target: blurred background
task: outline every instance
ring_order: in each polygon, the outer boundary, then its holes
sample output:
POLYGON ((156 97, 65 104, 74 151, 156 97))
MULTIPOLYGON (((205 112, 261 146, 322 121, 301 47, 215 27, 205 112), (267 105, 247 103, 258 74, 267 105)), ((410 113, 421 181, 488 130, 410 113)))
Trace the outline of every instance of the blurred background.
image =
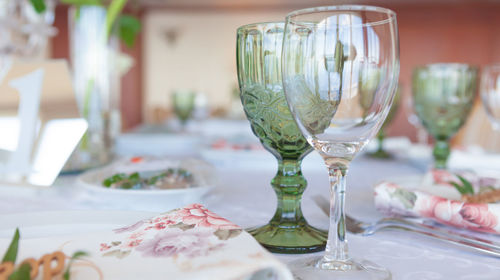
MULTIPOLYGON (((138 0, 127 3, 126 12, 137 16, 141 23, 141 30, 133 47, 120 46, 121 51, 127 55, 132 68, 121 77, 119 106, 121 110, 122 130, 127 131, 145 123, 162 123, 173 117, 171 96, 175 90, 189 89, 197 93, 196 106, 204 108, 207 115, 231 118, 244 118, 238 96, 235 54, 236 30, 239 26, 255 22, 283 20, 287 13, 297 9, 316 6, 347 3, 352 5, 354 1, 252 0, 138 0)), ((416 128, 408 122, 412 115, 408 99, 411 95, 411 73, 415 66, 436 62, 461 62, 481 66, 500 61, 500 33, 497 28, 500 24, 500 0, 374 0, 356 2, 356 4, 369 4, 393 9, 398 16, 401 58, 401 70, 400 79, 402 96, 401 105, 394 120, 387 131, 389 136, 407 136, 416 141, 416 128)), ((476 103, 467 124, 453 142, 459 145, 478 144, 487 149, 495 149, 496 135, 491 129, 477 98, 476 103), (479 138, 479 133, 466 133, 466 131, 475 132, 481 131, 483 136, 479 138)), ((58 34, 50 38, 45 50, 41 52, 41 57, 70 59, 69 6, 59 2, 55 9, 53 26, 58 29, 58 34)))

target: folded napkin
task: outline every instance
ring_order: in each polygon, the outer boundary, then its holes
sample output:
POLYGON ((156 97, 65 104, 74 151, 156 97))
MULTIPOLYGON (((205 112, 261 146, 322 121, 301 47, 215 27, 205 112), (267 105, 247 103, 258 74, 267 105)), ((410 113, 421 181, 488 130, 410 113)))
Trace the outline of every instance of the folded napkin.
MULTIPOLYGON (((485 204, 466 203, 460 200, 460 193, 448 182, 456 180, 456 176, 446 171, 436 170, 432 170, 416 186, 410 187, 393 182, 383 182, 376 185, 374 189, 375 195, 375 205, 377 209, 385 214, 429 218, 441 223, 482 232, 500 233, 500 203, 494 203, 485 204)), ((486 184, 496 186, 500 181, 490 178, 482 178, 469 173, 467 174, 461 174, 471 182, 477 190, 482 184, 486 184)))
MULTIPOLYGON (((98 234, 20 240, 19 260, 29 257, 39 257, 45 253, 61 249, 68 256, 77 251, 83 250, 90 255, 85 260, 95 265, 98 269, 82 265, 71 268, 71 279, 184 279, 294 279, 285 265, 281 263, 256 242, 252 237, 238 226, 215 214, 199 204, 193 204, 152 218, 139 221, 129 226, 98 234)), ((0 240, 0 248, 6 248, 7 240, 0 240)))

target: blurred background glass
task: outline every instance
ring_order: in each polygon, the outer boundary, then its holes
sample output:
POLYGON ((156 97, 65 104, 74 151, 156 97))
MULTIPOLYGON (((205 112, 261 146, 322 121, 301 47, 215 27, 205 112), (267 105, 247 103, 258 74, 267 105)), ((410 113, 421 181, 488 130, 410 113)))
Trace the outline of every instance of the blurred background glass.
POLYGON ((480 89, 482 101, 486 112, 495 130, 500 130, 500 64, 493 65, 489 65, 484 68, 482 72, 480 89))
POLYGON ((181 91, 175 91, 172 96, 173 104, 174 111, 183 128, 186 124, 186 123, 192 116, 193 111, 195 107, 195 102, 196 96, 195 92, 188 90, 181 91))
POLYGON ((434 167, 440 169, 445 169, 450 152, 450 139, 463 125, 466 121, 473 104, 477 87, 478 70, 470 65, 462 64, 432 64, 421 67, 419 67, 414 70, 412 87, 415 112, 430 135, 432 135, 435 141, 433 153, 434 159, 434 167))

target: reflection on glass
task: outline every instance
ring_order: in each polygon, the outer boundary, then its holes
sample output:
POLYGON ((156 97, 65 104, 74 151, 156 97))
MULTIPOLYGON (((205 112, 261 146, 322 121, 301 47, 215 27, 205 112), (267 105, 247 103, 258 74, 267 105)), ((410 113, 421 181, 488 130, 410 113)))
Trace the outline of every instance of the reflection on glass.
POLYGON ((413 96, 408 96, 405 102, 405 110, 406 108, 408 122, 417 130, 417 143, 422 146, 427 146, 428 142, 428 134, 417 115, 416 115, 413 104, 413 96))
POLYGON ((396 19, 395 13, 386 9, 367 6, 331 6, 295 11, 287 16, 286 28, 283 46, 283 81, 287 102, 300 130, 307 140, 323 158, 328 169, 331 186, 331 203, 329 236, 324 256, 296 261, 290 265, 295 276, 300 279, 390 279, 391 275, 389 271, 368 261, 354 259, 348 254, 345 230, 344 198, 349 164, 355 156, 377 133, 389 111, 396 89, 399 72, 399 52, 396 19))
POLYGON ((413 92, 415 111, 423 125, 434 138, 435 142, 433 153, 435 163, 434 167, 440 169, 445 169, 450 152, 449 142, 450 138, 454 135, 465 122, 472 106, 476 89, 477 69, 465 64, 432 64, 415 69, 413 75, 413 92))
POLYGON ((398 86, 392 105, 388 115, 387 116, 378 134, 377 133, 378 146, 376 151, 370 154, 370 156, 377 158, 383 159, 387 159, 393 157, 388 152, 384 150, 384 146, 383 144, 385 137, 385 130, 389 124, 393 121, 395 116, 398 112, 401 94, 401 88, 402 87, 398 86))

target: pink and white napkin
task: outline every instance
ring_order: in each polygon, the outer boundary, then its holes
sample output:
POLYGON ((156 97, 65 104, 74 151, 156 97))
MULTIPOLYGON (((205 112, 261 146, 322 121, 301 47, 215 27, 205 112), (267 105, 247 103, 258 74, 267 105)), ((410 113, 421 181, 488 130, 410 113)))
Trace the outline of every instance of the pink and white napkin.
MULTIPOLYGON (((20 259, 31 257, 39 257, 44 253, 61 250, 68 256, 77 251, 85 251, 90 255, 84 261, 94 264, 94 268, 87 266, 76 266, 71 269, 71 279, 180 279, 257 279, 289 280, 294 279, 287 267, 258 244, 256 240, 238 226, 210 211, 200 204, 193 204, 151 218, 142 220, 125 227, 108 232, 58 237, 28 239, 20 241, 20 259)), ((0 248, 7 243, 0 240, 0 248)))
MULTIPOLYGON (((426 175, 422 181, 413 186, 408 186, 403 183, 393 182, 387 181, 377 184, 374 189, 375 195, 374 199, 376 208, 380 211, 390 215, 395 215, 428 218, 438 222, 454 226, 473 230, 500 234, 500 203, 489 203, 479 204, 460 201, 460 193, 448 182, 453 181, 457 181, 457 176, 447 171, 433 170, 426 175)), ((485 184, 492 185, 498 187, 500 180, 492 178, 486 178, 475 175, 471 173, 461 174, 473 183, 474 189, 478 189, 485 184)))

